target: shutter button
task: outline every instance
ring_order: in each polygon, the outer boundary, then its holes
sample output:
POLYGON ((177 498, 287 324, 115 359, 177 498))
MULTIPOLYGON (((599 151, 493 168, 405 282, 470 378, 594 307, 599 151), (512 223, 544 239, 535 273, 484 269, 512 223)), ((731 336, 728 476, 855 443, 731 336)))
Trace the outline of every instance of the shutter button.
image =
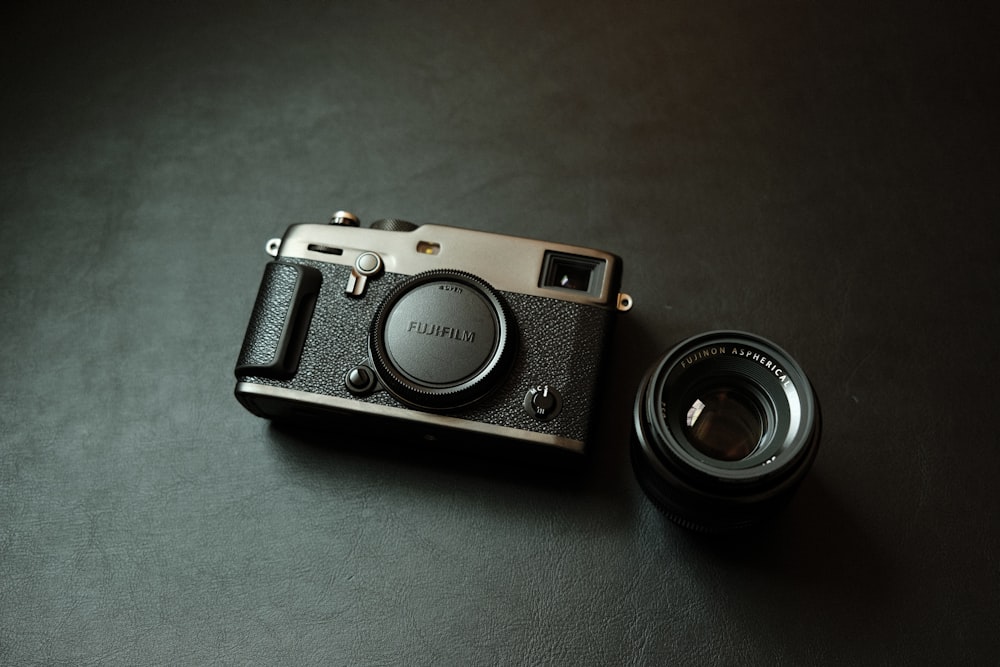
POLYGON ((524 401, 524 407, 528 415, 540 421, 546 421, 555 418, 560 412, 562 405, 562 398, 559 392, 553 387, 549 385, 540 385, 530 389, 526 394, 524 401))

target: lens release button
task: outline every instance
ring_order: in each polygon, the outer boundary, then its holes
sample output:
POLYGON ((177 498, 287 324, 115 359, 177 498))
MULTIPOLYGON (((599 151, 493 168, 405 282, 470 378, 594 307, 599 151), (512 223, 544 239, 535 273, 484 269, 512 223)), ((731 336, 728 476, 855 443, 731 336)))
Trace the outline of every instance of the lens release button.
POLYGON ((345 387, 352 393, 356 395, 365 395, 371 392, 374 388, 376 383, 373 371, 364 365, 359 365, 349 370, 345 377, 345 387))
POLYGON ((528 415, 540 421, 547 421, 556 417, 562 409, 562 398, 559 392, 553 387, 549 385, 540 385, 529 389, 524 400, 524 407, 528 415))

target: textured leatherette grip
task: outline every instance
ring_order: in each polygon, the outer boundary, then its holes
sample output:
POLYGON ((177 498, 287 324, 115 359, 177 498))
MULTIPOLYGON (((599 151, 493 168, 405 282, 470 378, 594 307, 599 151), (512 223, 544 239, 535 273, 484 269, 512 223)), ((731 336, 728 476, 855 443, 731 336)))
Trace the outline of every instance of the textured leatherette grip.
POLYGON ((322 278, 321 272, 311 267, 272 261, 266 266, 235 371, 236 376, 256 376, 284 380, 291 378, 296 372, 302 347, 322 278))

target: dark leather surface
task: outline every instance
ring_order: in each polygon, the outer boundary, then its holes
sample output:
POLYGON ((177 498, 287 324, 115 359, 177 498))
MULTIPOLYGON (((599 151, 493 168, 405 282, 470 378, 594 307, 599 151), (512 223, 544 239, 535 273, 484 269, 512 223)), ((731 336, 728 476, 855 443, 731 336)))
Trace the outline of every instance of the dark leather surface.
POLYGON ((998 307, 996 16, 950 4, 577 2, 409 3, 405 2, 41 5, 4 20, 0 287, 0 664, 808 664, 995 663, 1000 650, 996 398, 998 307), (232 374, 265 260, 263 244, 291 222, 321 221, 341 207, 369 220, 389 216, 576 243, 618 253, 635 307, 618 325, 594 456, 576 477, 419 451, 399 443, 268 425, 234 401, 232 374), (671 526, 643 497, 628 465, 629 408, 643 371, 665 348, 683 337, 714 328, 743 328, 772 338, 799 359, 825 408, 823 441, 814 469, 777 524, 743 541, 708 541, 671 526))

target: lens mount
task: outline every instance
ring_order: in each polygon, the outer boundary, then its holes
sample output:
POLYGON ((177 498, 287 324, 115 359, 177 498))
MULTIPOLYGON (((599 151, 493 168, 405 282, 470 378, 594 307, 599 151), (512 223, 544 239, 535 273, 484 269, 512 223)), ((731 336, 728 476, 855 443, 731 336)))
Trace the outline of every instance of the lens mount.
POLYGON ((370 329, 369 348, 375 370, 386 389, 403 403, 422 409, 443 411, 468 405, 491 391, 505 376, 516 353, 516 338, 512 315, 501 297, 486 281, 471 274, 453 270, 433 270, 412 277, 393 290, 380 306, 370 329))
POLYGON ((789 354, 767 339, 741 331, 715 331, 696 336, 680 343, 660 358, 643 380, 635 400, 632 460, 638 481, 647 495, 672 519, 692 529, 714 532, 726 532, 747 527, 765 518, 791 497, 813 461, 818 447, 821 423, 819 404, 804 372, 789 354))

